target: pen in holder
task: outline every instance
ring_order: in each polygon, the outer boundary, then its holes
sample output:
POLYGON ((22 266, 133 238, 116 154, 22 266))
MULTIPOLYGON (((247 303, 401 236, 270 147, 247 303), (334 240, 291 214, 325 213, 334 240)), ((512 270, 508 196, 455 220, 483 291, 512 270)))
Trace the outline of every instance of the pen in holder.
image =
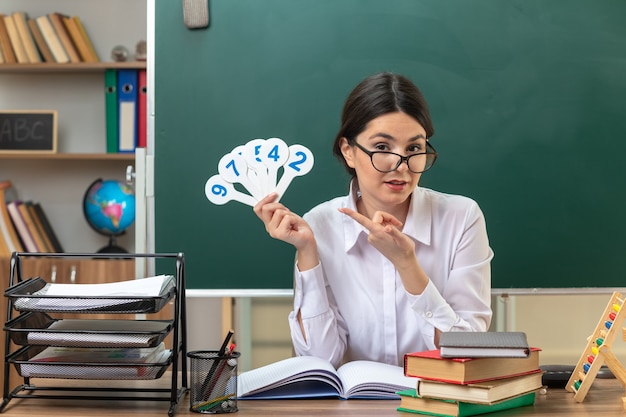
POLYGON ((199 413, 211 414, 232 413, 237 412, 237 364, 240 353, 232 351, 234 344, 231 348, 225 351, 209 350, 188 352, 187 355, 190 359, 191 384, 189 397, 190 401, 190 410, 199 413))

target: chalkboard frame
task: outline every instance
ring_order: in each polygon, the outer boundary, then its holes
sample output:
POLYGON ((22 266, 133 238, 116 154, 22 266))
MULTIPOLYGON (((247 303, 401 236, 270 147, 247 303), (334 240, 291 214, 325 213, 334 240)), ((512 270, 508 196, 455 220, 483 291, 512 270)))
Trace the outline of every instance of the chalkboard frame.
POLYGON ((57 153, 57 134, 58 112, 55 110, 0 110, 0 154, 33 153, 57 153), (20 146, 13 146, 8 147, 2 138, 4 122, 8 119, 14 119, 20 116, 28 117, 32 120, 41 122, 48 126, 45 130, 42 138, 37 140, 41 140, 42 146, 32 147, 32 140, 27 141, 20 146), (38 117, 38 119, 33 118, 38 117))

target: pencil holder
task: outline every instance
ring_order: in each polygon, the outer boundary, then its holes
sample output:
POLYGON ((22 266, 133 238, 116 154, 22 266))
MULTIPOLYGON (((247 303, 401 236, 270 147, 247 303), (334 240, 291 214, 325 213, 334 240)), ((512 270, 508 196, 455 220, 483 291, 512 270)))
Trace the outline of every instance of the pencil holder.
POLYGON ((194 351, 186 353, 190 360, 190 375, 191 379, 190 390, 190 411, 209 414, 230 413, 238 411, 237 404, 237 366, 240 352, 234 352, 228 355, 218 351, 194 351))

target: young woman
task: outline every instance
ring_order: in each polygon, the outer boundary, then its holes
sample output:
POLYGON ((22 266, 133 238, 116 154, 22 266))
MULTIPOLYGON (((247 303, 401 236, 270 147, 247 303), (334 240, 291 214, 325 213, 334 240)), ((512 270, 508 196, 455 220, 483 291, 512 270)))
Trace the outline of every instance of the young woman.
POLYGON ((296 249, 294 309, 289 318, 295 354, 316 356, 328 359, 336 366, 348 361, 364 359, 402 366, 404 353, 438 348, 438 335, 443 331, 487 331, 492 315, 490 307, 490 264, 493 254, 489 245, 484 217, 478 205, 467 197, 445 194, 419 186, 420 176, 434 164, 437 155, 429 140, 434 132, 427 104, 419 89, 406 77, 390 73, 379 73, 364 79, 349 95, 344 106, 341 126, 334 143, 333 152, 352 176, 349 194, 320 204, 301 217, 275 201, 276 195, 270 194, 256 205, 254 210, 272 237, 292 244, 296 249))

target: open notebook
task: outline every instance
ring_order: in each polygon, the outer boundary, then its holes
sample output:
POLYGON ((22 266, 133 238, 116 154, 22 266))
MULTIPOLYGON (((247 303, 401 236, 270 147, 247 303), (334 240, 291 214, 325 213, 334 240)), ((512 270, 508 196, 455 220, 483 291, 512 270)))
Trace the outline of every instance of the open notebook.
POLYGON ((388 399, 400 398, 395 392, 416 387, 417 379, 404 376, 402 367, 370 361, 354 361, 345 364, 336 369, 326 360, 311 356, 300 356, 286 359, 255 369, 240 374, 238 378, 238 397, 242 399, 277 399, 326 397, 388 399))

